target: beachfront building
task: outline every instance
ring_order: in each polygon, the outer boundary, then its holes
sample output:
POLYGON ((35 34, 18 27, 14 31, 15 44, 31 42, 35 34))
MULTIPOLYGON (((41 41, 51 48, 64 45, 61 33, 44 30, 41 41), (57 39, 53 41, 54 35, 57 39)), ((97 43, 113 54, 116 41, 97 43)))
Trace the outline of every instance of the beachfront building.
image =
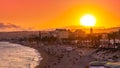
POLYGON ((59 39, 65 39, 69 38, 69 35, 70 31, 65 29, 56 29, 55 32, 56 35, 53 36, 55 36, 59 39))
POLYGON ((55 41, 59 44, 69 44, 70 41, 68 41, 70 33, 70 30, 64 29, 55 29, 57 30, 53 31, 53 35, 57 40, 55 41))
POLYGON ((45 31, 41 32, 41 39, 46 38, 54 37, 53 34, 53 32, 51 31, 45 31))
POLYGON ((77 47, 79 47, 83 45, 82 43, 84 40, 82 39, 84 39, 86 35, 85 31, 84 31, 80 29, 78 29, 74 30, 74 31, 70 33, 69 38, 70 40, 71 38, 71 43, 77 45, 77 47))
POLYGON ((77 38, 84 38, 86 36, 85 31, 79 30, 81 29, 76 29, 74 33, 74 37, 77 38))

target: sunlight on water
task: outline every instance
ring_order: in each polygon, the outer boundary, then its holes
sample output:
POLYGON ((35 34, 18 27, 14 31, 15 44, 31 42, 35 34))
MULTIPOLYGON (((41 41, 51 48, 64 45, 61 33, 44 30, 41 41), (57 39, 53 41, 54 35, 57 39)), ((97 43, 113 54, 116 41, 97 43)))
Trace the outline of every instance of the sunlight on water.
POLYGON ((0 68, 34 68, 37 64, 38 66, 39 60, 42 60, 42 56, 41 58, 40 56, 36 50, 31 48, 22 46, 17 44, 14 44, 6 42, 0 42, 0 68))

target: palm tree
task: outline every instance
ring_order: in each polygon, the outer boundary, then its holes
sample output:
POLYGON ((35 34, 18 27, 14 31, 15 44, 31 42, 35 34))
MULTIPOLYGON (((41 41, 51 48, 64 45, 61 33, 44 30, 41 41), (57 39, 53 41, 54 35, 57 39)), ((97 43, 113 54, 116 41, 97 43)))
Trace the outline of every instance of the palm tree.
POLYGON ((91 42, 91 36, 88 34, 84 39, 84 41, 89 41, 84 44, 88 45, 88 48, 90 45, 90 48, 92 43, 91 42))
POLYGON ((97 38, 97 43, 98 47, 99 47, 101 43, 100 40, 102 37, 102 35, 98 35, 97 38))
POLYGON ((116 40, 115 40, 117 36, 117 32, 113 32, 112 35, 113 43, 114 49, 116 46, 116 40))
POLYGON ((110 37, 113 41, 113 46, 115 49, 116 45, 116 39, 118 36, 118 32, 111 32, 113 33, 109 34, 109 39, 110 37))
POLYGON ((111 33, 107 34, 108 41, 108 48, 111 48, 109 46, 110 46, 111 34, 109 34, 111 33))

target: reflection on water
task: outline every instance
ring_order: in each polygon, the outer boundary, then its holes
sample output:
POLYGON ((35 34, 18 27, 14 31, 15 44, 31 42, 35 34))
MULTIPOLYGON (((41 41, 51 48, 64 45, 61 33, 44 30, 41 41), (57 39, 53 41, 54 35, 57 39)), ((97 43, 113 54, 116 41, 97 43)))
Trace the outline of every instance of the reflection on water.
POLYGON ((34 68, 37 64, 38 66, 39 60, 39 59, 43 60, 42 59, 36 50, 31 48, 22 46, 17 44, 14 44, 6 42, 0 42, 0 68, 34 68))

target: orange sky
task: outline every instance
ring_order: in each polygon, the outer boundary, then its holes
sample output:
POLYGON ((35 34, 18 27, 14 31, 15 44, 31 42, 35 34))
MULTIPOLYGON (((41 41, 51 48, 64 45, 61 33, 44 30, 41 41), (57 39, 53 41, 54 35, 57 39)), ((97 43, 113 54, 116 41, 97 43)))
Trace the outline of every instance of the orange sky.
POLYGON ((62 27, 74 25, 79 25, 79 21, 82 15, 83 16, 85 14, 90 14, 96 17, 97 21, 96 27, 112 27, 119 26, 120 24, 120 0, 0 0, 0 29, 1 31, 12 30, 38 30, 52 28, 62 27))

